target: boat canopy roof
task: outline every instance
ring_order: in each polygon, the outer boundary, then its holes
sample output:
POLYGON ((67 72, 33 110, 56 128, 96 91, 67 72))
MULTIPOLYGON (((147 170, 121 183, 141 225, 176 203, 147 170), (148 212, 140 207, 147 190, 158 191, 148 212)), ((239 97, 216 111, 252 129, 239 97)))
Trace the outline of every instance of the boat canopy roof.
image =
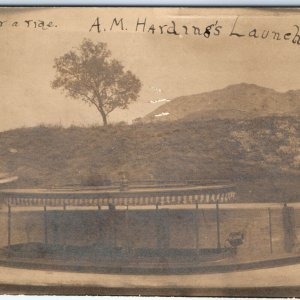
POLYGON ((1 201, 12 206, 60 206, 64 205, 71 206, 103 206, 113 205, 117 206, 138 205, 170 205, 212 203, 221 202, 219 203, 234 202, 236 196, 234 184, 221 184, 195 185, 182 184, 162 185, 144 185, 125 187, 116 186, 96 187, 68 187, 45 189, 6 189, 0 190, 0 195, 1 201))

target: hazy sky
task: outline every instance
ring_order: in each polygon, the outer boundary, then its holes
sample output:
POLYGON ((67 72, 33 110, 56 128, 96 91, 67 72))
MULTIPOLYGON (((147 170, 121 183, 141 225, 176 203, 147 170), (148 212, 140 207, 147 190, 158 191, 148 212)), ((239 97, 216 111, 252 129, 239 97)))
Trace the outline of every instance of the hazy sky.
POLYGON ((241 82, 253 83, 281 91, 292 89, 300 89, 300 45, 292 44, 292 39, 297 31, 296 25, 300 25, 300 12, 288 10, 284 12, 276 10, 227 10, 179 9, 81 8, 58 8, 36 9, 0 8, 0 21, 6 21, 0 28, 0 85, 1 93, 0 106, 1 112, 0 131, 23 126, 34 126, 38 124, 87 125, 102 122, 96 109, 76 100, 66 98, 59 90, 51 90, 50 83, 54 77, 53 60, 80 44, 83 38, 106 42, 114 57, 120 61, 141 79, 143 86, 138 101, 130 106, 130 110, 116 110, 109 117, 110 121, 130 121, 155 109, 160 104, 153 104, 148 102, 164 98, 171 99, 175 97, 203 92, 221 88, 241 82), (267 39, 243 37, 228 37, 237 16, 240 16, 236 28, 240 33, 247 34, 255 27, 260 35, 264 29, 281 33, 281 40, 276 41, 270 35, 267 39), (207 38, 193 34, 193 25, 202 29, 217 21, 222 27, 220 35, 207 38), (32 21, 28 29, 25 20, 39 20, 52 21, 58 26, 45 30, 35 27, 32 21), (179 35, 160 34, 158 25, 171 24, 171 20, 175 22, 179 35), (109 30, 115 16, 118 20, 123 17, 124 31, 119 26, 109 30), (95 27, 89 32, 91 26, 99 16, 102 32, 98 34, 95 27), (143 20, 147 17, 145 33, 140 25, 136 33, 136 23, 138 19, 143 20), (153 22, 155 25, 156 33, 146 32, 153 22), (189 35, 184 34, 183 25, 189 27, 189 35), (284 40, 284 34, 289 32, 292 36, 286 36, 290 40, 284 40), (14 21, 18 21, 18 27, 11 26, 14 21))

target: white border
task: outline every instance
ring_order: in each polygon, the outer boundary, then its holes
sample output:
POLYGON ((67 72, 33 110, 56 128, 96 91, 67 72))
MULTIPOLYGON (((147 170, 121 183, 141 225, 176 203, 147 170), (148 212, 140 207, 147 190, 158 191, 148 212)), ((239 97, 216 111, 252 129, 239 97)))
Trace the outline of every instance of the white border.
POLYGON ((1 6, 9 5, 28 6, 232 6, 241 6, 245 7, 250 6, 279 6, 283 7, 300 6, 300 0, 243 0, 245 1, 237 0, 37 0, 2 0, 0 3, 1 6))

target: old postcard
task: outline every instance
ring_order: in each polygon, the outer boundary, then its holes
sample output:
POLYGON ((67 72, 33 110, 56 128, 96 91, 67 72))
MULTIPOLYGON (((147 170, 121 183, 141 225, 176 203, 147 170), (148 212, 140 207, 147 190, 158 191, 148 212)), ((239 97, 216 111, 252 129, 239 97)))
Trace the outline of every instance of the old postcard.
POLYGON ((299 9, 209 8, 164 8, 70 7, 66 8, 2 7, 0 11, 0 113, 0 290, 1 294, 137 295, 300 296, 300 13, 299 9))

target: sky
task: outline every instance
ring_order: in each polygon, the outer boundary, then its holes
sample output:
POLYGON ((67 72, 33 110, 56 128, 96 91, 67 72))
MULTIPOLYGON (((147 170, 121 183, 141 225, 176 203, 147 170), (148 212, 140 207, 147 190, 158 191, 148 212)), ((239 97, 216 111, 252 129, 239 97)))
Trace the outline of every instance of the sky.
POLYGON ((101 118, 96 109, 80 101, 68 98, 59 90, 53 90, 50 84, 55 75, 54 60, 80 44, 85 37, 97 42, 106 42, 114 57, 123 63, 126 70, 130 70, 142 81, 142 88, 138 100, 129 106, 128 110, 114 110, 109 117, 110 122, 126 121, 130 123, 134 118, 141 117, 155 109, 164 102, 150 103, 162 99, 172 99, 180 96, 200 93, 223 88, 229 85, 243 82, 256 84, 283 92, 292 89, 300 89, 300 79, 298 75, 300 67, 300 46, 291 42, 297 31, 296 25, 300 25, 300 11, 284 9, 217 9, 147 8, 0 8, 0 85, 0 109, 1 113, 0 124, 0 131, 43 124, 58 124, 66 127, 72 125, 87 126, 101 123, 101 118), (221 27, 219 36, 212 35, 208 38, 193 34, 193 26, 203 29, 217 21, 221 27), (54 26, 47 29, 34 26, 34 21, 42 20, 47 24, 52 21, 54 26), (118 25, 109 30, 114 18, 123 19, 123 31, 118 25), (245 37, 229 36, 237 17, 239 17, 235 29, 245 37), (172 25, 175 21, 177 35, 165 33, 166 29, 172 25), (136 30, 137 20, 143 21, 147 17, 144 33, 140 24, 136 30), (275 40, 271 37, 272 31, 280 32, 281 40, 275 40), (99 34, 95 26, 90 30, 98 17, 101 24, 99 34), (270 34, 265 40, 259 37, 264 30, 269 30, 270 34), (258 38, 246 36, 255 27, 258 38), (156 32, 147 32, 152 23, 156 32), (284 33, 291 33, 288 40, 284 40, 284 33), (162 35, 158 26, 166 25, 162 35), (190 34, 186 34, 182 26, 187 26, 190 34), (27 28, 26 20, 33 20, 27 28), (16 27, 11 25, 16 22, 16 27))

